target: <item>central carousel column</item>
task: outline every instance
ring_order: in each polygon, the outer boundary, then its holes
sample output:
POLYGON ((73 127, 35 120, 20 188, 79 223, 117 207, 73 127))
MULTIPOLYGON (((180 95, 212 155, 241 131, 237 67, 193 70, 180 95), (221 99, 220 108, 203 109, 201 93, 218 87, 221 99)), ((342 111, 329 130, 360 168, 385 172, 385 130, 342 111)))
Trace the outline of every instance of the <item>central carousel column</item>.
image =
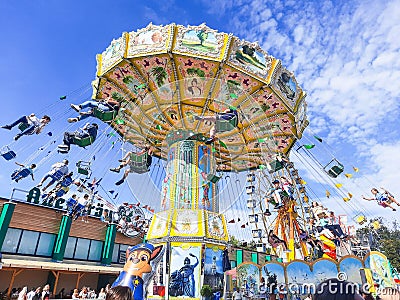
POLYGON ((200 134, 195 134, 190 131, 177 130, 170 132, 167 136, 167 142, 169 147, 166 172, 161 189, 161 211, 154 215, 147 236, 149 242, 155 245, 163 245, 165 249, 162 261, 158 266, 156 279, 149 284, 148 293, 154 298, 159 298, 183 296, 200 299, 200 289, 205 285, 210 286, 213 292, 223 294, 224 283, 223 260, 228 239, 225 217, 219 213, 218 196, 218 188, 217 184, 219 177, 215 175, 216 167, 214 153, 212 147, 203 143, 207 138, 200 134))

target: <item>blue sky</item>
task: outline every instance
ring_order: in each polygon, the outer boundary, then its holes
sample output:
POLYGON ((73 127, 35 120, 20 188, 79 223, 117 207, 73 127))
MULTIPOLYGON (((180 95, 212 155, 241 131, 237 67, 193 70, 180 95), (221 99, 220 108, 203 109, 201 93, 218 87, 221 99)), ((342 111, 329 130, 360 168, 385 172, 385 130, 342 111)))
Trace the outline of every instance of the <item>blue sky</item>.
MULTIPOLYGON (((347 168, 354 165, 361 169, 352 180, 341 179, 346 189, 354 194, 353 203, 346 208, 337 198, 324 199, 324 204, 340 213, 355 211, 361 205, 370 213, 392 218, 399 215, 360 199, 360 194, 369 195, 370 186, 384 186, 400 197, 400 189, 398 171, 400 167, 399 110, 400 48, 398 17, 400 13, 400 1, 218 1, 112 1, 29 1, 10 1, 0 0, 0 39, 2 43, 0 50, 0 82, 3 113, 0 118, 0 123, 5 124, 25 114, 50 112, 56 118, 45 132, 51 131, 56 134, 51 138, 43 134, 36 137, 24 137, 12 146, 17 147, 18 161, 27 161, 32 152, 55 139, 59 143, 62 129, 70 126, 65 119, 73 114, 68 105, 91 95, 84 89, 71 93, 86 86, 95 78, 96 64, 95 56, 106 48, 114 38, 118 38, 122 32, 140 29, 152 22, 156 25, 174 23, 185 25, 198 25, 205 22, 208 26, 219 31, 231 33, 249 41, 257 41, 267 52, 280 59, 287 68, 295 73, 296 78, 307 94, 309 127, 305 135, 305 144, 311 140, 314 133, 324 138, 325 160, 332 154, 344 163, 347 168), (64 102, 57 99, 64 94, 70 95, 64 102)), ((8 197, 15 184, 11 184, 9 177, 14 167, 13 162, 0 161, 0 195, 8 197)), ((315 191, 324 191, 324 184, 305 163, 299 162, 298 166, 308 184, 316 184, 315 191)), ((36 184, 48 169, 48 165, 63 157, 51 155, 39 168, 36 177, 36 184)), ((1 145, 8 145, 16 131, 0 130, 1 145)), ((117 174, 104 181, 112 190, 117 174)), ((28 188, 32 183, 27 179, 17 187, 28 188)), ((115 159, 120 153, 112 152, 107 159, 115 159)), ((292 158, 296 161, 305 159, 294 154, 292 158)), ((91 152, 83 152, 83 157, 90 157, 91 152)), ((128 188, 121 192, 129 197, 128 188)), ((48 152, 55 146, 49 145, 48 152)), ((99 175, 105 174, 103 168, 99 175)))

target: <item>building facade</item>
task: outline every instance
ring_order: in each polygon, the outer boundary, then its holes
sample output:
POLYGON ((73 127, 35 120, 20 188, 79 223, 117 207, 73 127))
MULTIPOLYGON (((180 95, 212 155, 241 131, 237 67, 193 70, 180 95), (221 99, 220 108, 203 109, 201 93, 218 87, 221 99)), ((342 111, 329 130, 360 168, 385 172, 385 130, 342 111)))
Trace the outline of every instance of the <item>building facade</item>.
POLYGON ((48 205, 36 204, 30 201, 26 200, 14 200, 10 202, 6 199, 0 197, 0 251, 3 255, 0 273, 0 292, 10 293, 13 288, 28 286, 28 288, 43 286, 48 282, 51 286, 52 291, 55 296, 63 287, 67 295, 72 289, 88 286, 94 289, 99 289, 114 281, 125 262, 125 252, 128 246, 134 245, 140 242, 142 238, 129 238, 116 230, 117 225, 102 222, 93 213, 88 216, 88 223, 82 222, 80 218, 73 220, 65 215, 65 211, 48 205))

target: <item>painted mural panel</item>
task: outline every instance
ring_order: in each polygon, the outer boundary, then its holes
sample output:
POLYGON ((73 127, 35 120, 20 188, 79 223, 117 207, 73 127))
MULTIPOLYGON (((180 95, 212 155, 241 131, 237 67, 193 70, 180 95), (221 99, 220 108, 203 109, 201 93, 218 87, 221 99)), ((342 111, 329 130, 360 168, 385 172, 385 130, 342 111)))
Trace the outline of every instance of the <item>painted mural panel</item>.
POLYGON ((163 249, 162 254, 157 257, 157 261, 154 261, 153 266, 153 273, 148 274, 148 273, 143 276, 144 281, 148 284, 147 287, 147 299, 151 298, 154 299, 164 299, 164 298, 168 291, 165 280, 166 279, 165 274, 167 266, 167 251, 165 251, 165 245, 163 245, 163 249))
POLYGON ((219 292, 223 294, 224 283, 223 260, 223 251, 215 247, 211 248, 205 248, 204 277, 203 285, 206 284, 210 286, 214 292, 219 292))
POLYGON ((317 285, 321 282, 327 279, 332 278, 336 278, 338 273, 337 265, 332 261, 325 259, 321 260, 319 260, 315 262, 312 266, 313 273, 315 278, 314 283, 317 285))
POLYGON ((285 271, 283 265, 276 263, 266 263, 261 269, 261 276, 264 277, 266 284, 267 288, 267 292, 270 293, 274 292, 281 285, 285 284, 286 282, 285 275, 285 271))
POLYGON ((184 247, 173 246, 171 250, 170 265, 170 269, 171 271, 169 281, 169 296, 174 299, 176 297, 182 296, 192 298, 200 298, 200 274, 201 248, 197 246, 190 246, 183 248, 184 247))
POLYGON ((101 55, 101 70, 98 70, 100 76, 101 75, 103 74, 118 62, 121 61, 123 56, 124 56, 126 43, 126 36, 125 34, 118 39, 114 39, 104 52, 101 55))
POLYGON ((144 54, 152 52, 157 52, 166 51, 171 41, 172 37, 171 33, 173 28, 171 25, 167 26, 155 26, 150 23, 147 27, 142 29, 135 32, 134 31, 129 33, 129 41, 128 46, 127 57, 131 57, 137 55, 144 54))
POLYGON ((273 57, 269 55, 257 45, 242 41, 235 37, 229 59, 229 62, 239 67, 244 70, 252 73, 257 76, 266 80, 267 76, 272 64, 273 57))
POLYGON ((188 53, 193 54, 197 56, 202 56, 211 58, 216 59, 222 59, 226 46, 228 39, 226 33, 220 33, 207 27, 207 26, 203 24, 198 26, 190 26, 186 27, 180 26, 177 27, 177 36, 173 51, 181 53, 188 53))
POLYGON ((374 282, 379 285, 379 288, 390 287, 394 286, 394 280, 391 273, 389 262, 386 256, 379 252, 372 251, 365 261, 365 267, 371 269, 374 282))
POLYGON ((313 288, 310 284, 314 282, 315 278, 314 279, 314 274, 311 270, 309 265, 306 262, 295 261, 288 264, 286 268, 287 276, 288 283, 290 284, 290 292, 297 294, 306 294, 313 293, 313 288))
POLYGON ((224 217, 220 214, 206 211, 207 225, 207 237, 217 239, 222 239, 227 240, 228 238, 226 230, 226 226, 224 217))
POLYGON ((204 231, 203 226, 204 222, 202 213, 201 211, 187 210, 182 210, 178 209, 180 210, 175 210, 171 232, 171 235, 176 236, 202 236, 204 231))
POLYGON ((152 239, 166 236, 168 232, 169 226, 169 221, 170 215, 168 211, 164 211, 153 215, 152 221, 149 232, 147 237, 148 239, 152 239))
POLYGON ((260 270, 258 266, 258 265, 250 263, 243 263, 237 267, 237 274, 238 286, 244 288, 248 291, 247 292, 251 290, 255 292, 259 290, 260 276, 260 270))
POLYGON ((348 279, 347 278, 348 281, 357 283, 362 284, 362 282, 360 274, 360 269, 364 267, 361 260, 357 258, 353 257, 348 257, 342 260, 341 260, 339 265, 340 271, 345 273, 348 279))
POLYGON ((283 67, 284 66, 279 65, 274 72, 274 77, 272 81, 273 87, 277 94, 279 94, 285 101, 288 107, 293 111, 295 110, 296 106, 297 100, 302 97, 303 94, 293 74, 283 67))

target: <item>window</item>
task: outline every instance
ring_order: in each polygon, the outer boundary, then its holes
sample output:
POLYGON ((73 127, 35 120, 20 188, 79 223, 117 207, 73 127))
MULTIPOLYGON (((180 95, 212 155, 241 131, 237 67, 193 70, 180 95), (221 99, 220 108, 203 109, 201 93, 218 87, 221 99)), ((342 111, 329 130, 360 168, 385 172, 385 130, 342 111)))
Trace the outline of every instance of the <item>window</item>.
POLYGON ((45 256, 51 257, 55 241, 56 236, 55 234, 41 233, 40 236, 38 246, 36 251, 36 255, 45 256))
POLYGON ((74 256, 75 249, 77 238, 73 237, 68 237, 66 248, 64 255, 65 258, 73 258, 74 256))
POLYGON ((103 244, 103 242, 95 240, 92 240, 90 246, 89 255, 88 260, 96 261, 100 261, 101 257, 101 253, 103 244))
POLYGON ((231 265, 231 269, 234 269, 236 266, 236 261, 232 261, 231 259, 230 263, 231 265))
POLYGON ((18 251, 19 254, 27 254, 34 255, 35 253, 36 247, 39 237, 39 232, 31 231, 24 230, 22 234, 22 235, 18 251))
POLYGON ((88 254, 90 247, 90 240, 88 239, 79 238, 77 241, 74 258, 76 259, 80 259, 87 260, 88 258, 88 254))
MULTIPOLYGON (((14 254, 20 254, 25 255, 51 257, 56 239, 58 235, 34 231, 24 230, 13 228, 8 228, 4 242, 0 252, 14 254)), ((68 237, 64 258, 69 259, 96 261, 100 261, 104 242, 102 241, 72 237, 68 237)), ((112 261, 117 263, 119 259, 119 255, 120 251, 125 252, 129 245, 114 244, 114 248, 112 261)))
POLYGON ((129 246, 129 245, 120 244, 120 249, 118 250, 122 251, 126 251, 129 246))
POLYGON ((8 228, 5 239, 3 245, 1 249, 1 252, 8 253, 16 253, 22 231, 21 229, 8 228))
POLYGON ((114 246, 113 251, 112 262, 117 263, 118 263, 119 249, 120 244, 115 243, 114 246))

